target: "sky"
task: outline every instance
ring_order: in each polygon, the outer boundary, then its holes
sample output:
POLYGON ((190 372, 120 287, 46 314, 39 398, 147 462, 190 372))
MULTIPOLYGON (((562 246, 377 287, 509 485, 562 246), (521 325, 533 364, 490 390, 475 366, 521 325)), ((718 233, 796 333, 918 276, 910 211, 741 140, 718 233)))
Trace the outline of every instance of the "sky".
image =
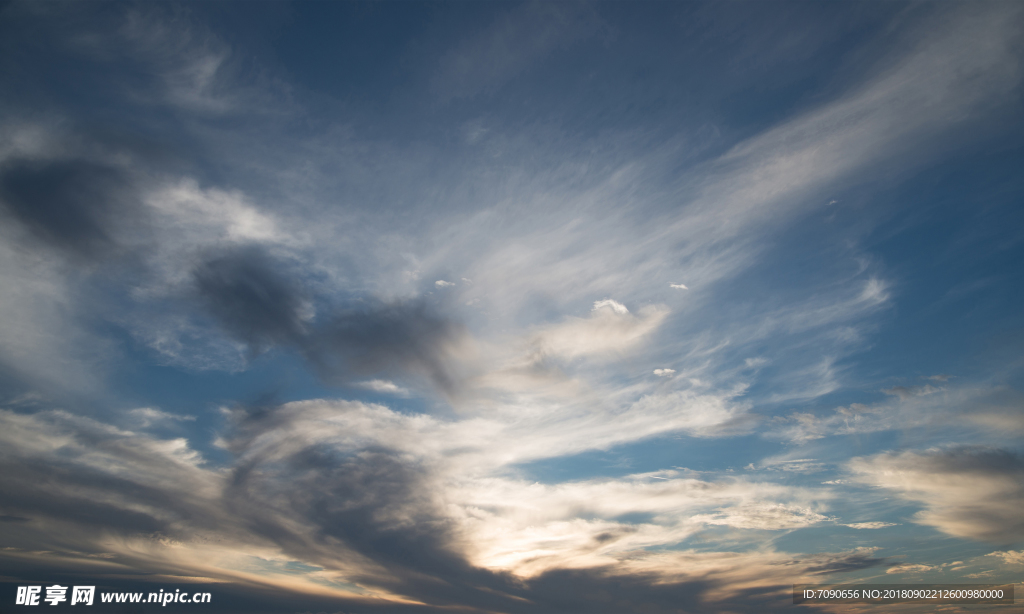
MULTIPOLYGON (((1024 4, 1017 2, 423 2, 7 2, 0 7, 0 577, 6 612, 19 585, 63 583, 120 591, 205 589, 214 603, 166 610, 271 613, 933 612, 932 606, 793 605, 793 584, 1024 583, 1024 236, 1024 4)), ((943 611, 1024 611, 949 605, 943 611)))

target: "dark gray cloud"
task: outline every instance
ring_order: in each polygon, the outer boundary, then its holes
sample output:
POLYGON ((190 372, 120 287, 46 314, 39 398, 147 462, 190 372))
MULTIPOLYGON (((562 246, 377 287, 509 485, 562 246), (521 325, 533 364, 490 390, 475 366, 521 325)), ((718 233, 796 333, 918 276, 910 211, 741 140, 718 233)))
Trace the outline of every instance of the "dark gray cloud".
POLYGON ((297 350, 310 361, 324 380, 335 383, 345 381, 349 376, 388 372, 424 376, 445 393, 453 392, 458 381, 457 348, 465 336, 463 327, 432 312, 423 301, 393 302, 366 301, 353 308, 338 310, 315 319, 306 313, 312 308, 310 297, 280 261, 276 260, 262 247, 252 245, 231 250, 209 258, 193 271, 195 285, 204 305, 229 334, 246 343, 255 354, 273 345, 287 346, 297 350))
MULTIPOLYGON (((197 486, 197 473, 161 454, 159 441, 86 420, 77 420, 62 412, 43 412, 30 416, 4 416, 9 433, 4 439, 7 452, 0 467, 0 498, 4 503, 5 518, 12 522, 71 522, 92 531, 114 529, 124 535, 160 533, 173 535, 175 523, 186 520, 191 527, 210 526, 210 511, 194 497, 180 494, 197 486), (29 445, 14 445, 13 440, 20 437, 32 439, 29 445), (87 458, 104 460, 90 463, 87 458)), ((62 537, 54 533, 53 540, 57 544, 62 537)))
POLYGON ((242 411, 228 446, 240 459, 230 477, 223 502, 234 518, 255 535, 275 543, 291 557, 330 569, 354 553, 370 563, 350 578, 354 581, 380 587, 434 604, 514 611, 525 585, 508 574, 491 572, 471 565, 459 548, 456 531, 435 486, 432 468, 379 445, 348 449, 326 444, 297 442, 294 434, 303 432, 291 422, 302 415, 263 406, 242 411))
POLYGON ((363 374, 369 374, 382 371, 407 371, 426 377, 447 394, 454 392, 459 376, 459 361, 458 350, 466 334, 462 326, 432 312, 424 302, 379 303, 337 313, 320 328, 305 347, 307 354, 326 377, 330 378, 349 370, 363 374))
POLYGON ((931 452, 919 457, 921 468, 931 473, 976 474, 980 477, 1004 476, 1014 478, 1024 477, 1024 458, 1019 454, 1009 450, 979 446, 963 446, 940 451, 931 452))
POLYGON ((193 273, 197 289, 210 313, 222 324, 227 331, 249 345, 255 353, 272 344, 301 344, 306 332, 301 316, 302 298, 296 285, 277 269, 274 262, 259 247, 249 246, 213 257, 197 267, 193 273))
POLYGON ((96 258, 117 247, 111 227, 127 215, 133 196, 131 183, 126 175, 118 168, 82 160, 34 161, 20 160, 5 165, 0 172, 0 197, 8 214, 38 238, 54 246, 81 257, 96 258))
POLYGON ((819 555, 808 562, 807 572, 817 575, 826 575, 836 573, 852 572, 888 564, 887 558, 879 558, 872 555, 874 549, 867 548, 835 555, 819 555))
POLYGON ((516 598, 502 595, 522 593, 522 586, 511 577, 471 566, 453 546, 457 542, 451 524, 430 487, 431 474, 390 450, 374 448, 344 454, 325 446, 303 447, 284 457, 263 458, 236 468, 225 502, 254 533, 277 544, 284 552, 300 560, 329 568, 336 567, 346 548, 371 563, 351 577, 354 581, 384 588, 435 604, 468 606, 486 609, 509 609, 516 598), (309 529, 307 534, 285 528, 296 523, 309 529), (271 506, 261 507, 256 504, 269 502, 271 506))

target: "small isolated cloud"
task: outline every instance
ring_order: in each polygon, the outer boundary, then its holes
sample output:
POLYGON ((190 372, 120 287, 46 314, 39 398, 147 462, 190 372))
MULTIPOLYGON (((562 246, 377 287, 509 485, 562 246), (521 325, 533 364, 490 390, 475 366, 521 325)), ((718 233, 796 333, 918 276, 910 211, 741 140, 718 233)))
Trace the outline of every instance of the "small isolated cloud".
POLYGON ((399 386, 391 381, 379 379, 376 379, 367 381, 359 382, 355 386, 368 390, 380 393, 406 397, 409 396, 409 392, 406 388, 399 386))
POLYGON ((1005 563, 1011 565, 1024 565, 1024 550, 1020 551, 1006 550, 1008 551, 1001 551, 993 552, 984 556, 990 556, 1000 558, 1005 563))
POLYGON ((687 286, 683 284, 678 284, 670 283, 670 287, 675 289, 679 289, 688 290, 687 286))
POLYGON ((843 526, 855 529, 880 529, 893 526, 898 526, 898 523, 874 522, 863 522, 859 523, 841 524, 843 526))
POLYGON ((888 574, 917 574, 932 571, 941 571, 950 567, 954 571, 963 569, 963 561, 954 561, 949 563, 944 563, 936 565, 918 564, 902 564, 891 567, 885 572, 888 574))
POLYGON ((654 369, 653 373, 657 376, 662 376, 662 377, 671 375, 677 372, 673 369, 665 368, 654 369))
POLYGON ((450 282, 443 280, 438 280, 434 282, 436 287, 441 288, 452 287, 456 285, 454 282, 450 282))
POLYGON ((941 567, 922 564, 905 564, 892 567, 886 570, 886 574, 914 574, 941 569, 941 567))
POLYGON ((946 374, 939 374, 937 375, 927 376, 924 378, 934 381, 945 382, 952 378, 953 376, 946 374))
POLYGON ((836 480, 832 480, 821 482, 821 484, 830 485, 835 485, 844 484, 848 483, 848 480, 838 479, 834 479, 836 480))
POLYGON ((603 299, 605 300, 595 301, 592 311, 597 312, 605 309, 609 309, 618 314, 628 314, 629 310, 622 304, 612 299, 603 299))

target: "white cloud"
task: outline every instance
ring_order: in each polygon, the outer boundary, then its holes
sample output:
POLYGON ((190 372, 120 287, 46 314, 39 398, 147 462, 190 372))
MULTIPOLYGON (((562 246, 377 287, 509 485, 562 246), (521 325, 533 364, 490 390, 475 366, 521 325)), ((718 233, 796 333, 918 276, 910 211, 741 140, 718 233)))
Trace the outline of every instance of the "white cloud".
POLYGON ((605 300, 595 301, 593 306, 592 311, 597 312, 603 310, 608 309, 617 314, 624 315, 629 313, 629 310, 623 305, 612 299, 603 299, 605 300))
POLYGON ((48 254, 33 253, 21 247, 14 224, 0 224, 0 284, 5 289, 0 294, 0 339, 0 363, 35 387, 49 390, 86 392, 95 390, 105 371, 104 366, 110 350, 108 342, 86 330, 67 317, 67 313, 74 313, 78 304, 78 291, 59 258, 48 254))
POLYGON ((589 318, 570 317, 561 323, 540 328, 528 342, 537 356, 550 356, 570 359, 587 356, 597 357, 611 353, 623 352, 635 347, 663 323, 669 312, 662 306, 648 306, 641 309, 637 315, 631 314, 625 306, 610 299, 595 302, 589 318))
POLYGON ((922 387, 895 387, 882 391, 894 398, 873 404, 854 403, 836 408, 831 414, 819 415, 807 412, 794 412, 787 416, 776 416, 770 422, 770 427, 764 434, 769 437, 794 442, 805 442, 829 436, 848 435, 895 430, 908 430, 927 426, 933 430, 955 429, 961 442, 969 435, 980 440, 991 440, 992 436, 1009 439, 1024 431, 1024 414, 1021 413, 1019 395, 1000 387, 968 387, 956 389, 938 389, 928 385, 922 387))
POLYGON ((941 567, 923 564, 901 564, 903 565, 893 566, 886 570, 886 574, 918 574, 929 571, 933 571, 941 569, 941 567))
MULTIPOLYGON (((840 525, 851 528, 864 530, 863 529, 873 530, 885 528, 893 526, 898 526, 898 523, 891 523, 876 521, 871 522, 863 522, 846 524, 840 525)), ((823 483, 829 483, 828 481, 823 483)))
POLYGON ((441 288, 452 287, 456 285, 454 282, 450 282, 443 280, 438 280, 434 282, 436 287, 441 288))
POLYGON ((1024 523, 1019 512, 1024 503, 1024 464, 1014 453, 996 449, 962 447, 957 448, 882 454, 850 460, 849 467, 858 481, 884 489, 903 499, 923 504, 925 508, 913 516, 915 522, 935 528, 947 534, 964 538, 1006 543, 1024 538, 1024 523))
POLYGON ((768 530, 779 530, 800 528, 834 520, 834 518, 828 517, 806 508, 782 504, 748 504, 713 514, 695 516, 691 519, 713 525, 723 525, 736 528, 768 530))
POLYGON ((1005 550, 1005 551, 992 552, 984 556, 990 556, 999 558, 1005 563, 1009 565, 1015 565, 1017 566, 1024 565, 1024 551, 1005 550))
POLYGON ((680 289, 687 290, 688 288, 686 285, 682 284, 678 284, 670 283, 670 287, 676 289, 680 289))
POLYGON ((964 568, 963 561, 955 561, 948 563, 943 563, 934 565, 922 564, 902 564, 891 567, 885 571, 888 574, 906 574, 917 575, 928 572, 940 571, 951 568, 953 572, 964 568))
POLYGON ((375 379, 373 380, 358 382, 356 385, 362 388, 385 394, 390 394, 403 397, 411 396, 408 390, 388 380, 375 379))
POLYGON ((146 203, 165 218, 164 224, 170 223, 180 229, 191 243, 207 242, 212 243, 223 240, 240 243, 249 242, 285 242, 290 238, 279 229, 277 222, 268 214, 260 211, 239 191, 224 191, 216 188, 202 189, 194 179, 185 178, 156 188, 146 198, 146 203))
POLYGON ((665 368, 658 368, 652 372, 657 376, 662 376, 662 377, 671 375, 677 372, 673 369, 665 368))
POLYGON ((151 407, 144 407, 132 409, 126 412, 131 422, 144 428, 157 424, 174 422, 189 421, 196 421, 196 416, 173 414, 151 407))

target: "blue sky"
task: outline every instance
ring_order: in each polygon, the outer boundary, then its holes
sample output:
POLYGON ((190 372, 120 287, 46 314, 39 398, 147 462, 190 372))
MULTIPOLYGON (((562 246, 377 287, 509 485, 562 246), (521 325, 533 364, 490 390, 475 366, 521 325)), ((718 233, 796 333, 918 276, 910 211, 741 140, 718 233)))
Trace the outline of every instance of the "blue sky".
POLYGON ((6 585, 88 581, 109 587, 212 585, 222 612, 759 612, 795 609, 788 594, 794 583, 1021 582, 1024 571, 1024 400, 1022 389, 1024 242, 1021 88, 1024 11, 1019 3, 622 2, 612 3, 323 2, 85 3, 11 2, 0 7, 0 459, 0 572, 6 585))

